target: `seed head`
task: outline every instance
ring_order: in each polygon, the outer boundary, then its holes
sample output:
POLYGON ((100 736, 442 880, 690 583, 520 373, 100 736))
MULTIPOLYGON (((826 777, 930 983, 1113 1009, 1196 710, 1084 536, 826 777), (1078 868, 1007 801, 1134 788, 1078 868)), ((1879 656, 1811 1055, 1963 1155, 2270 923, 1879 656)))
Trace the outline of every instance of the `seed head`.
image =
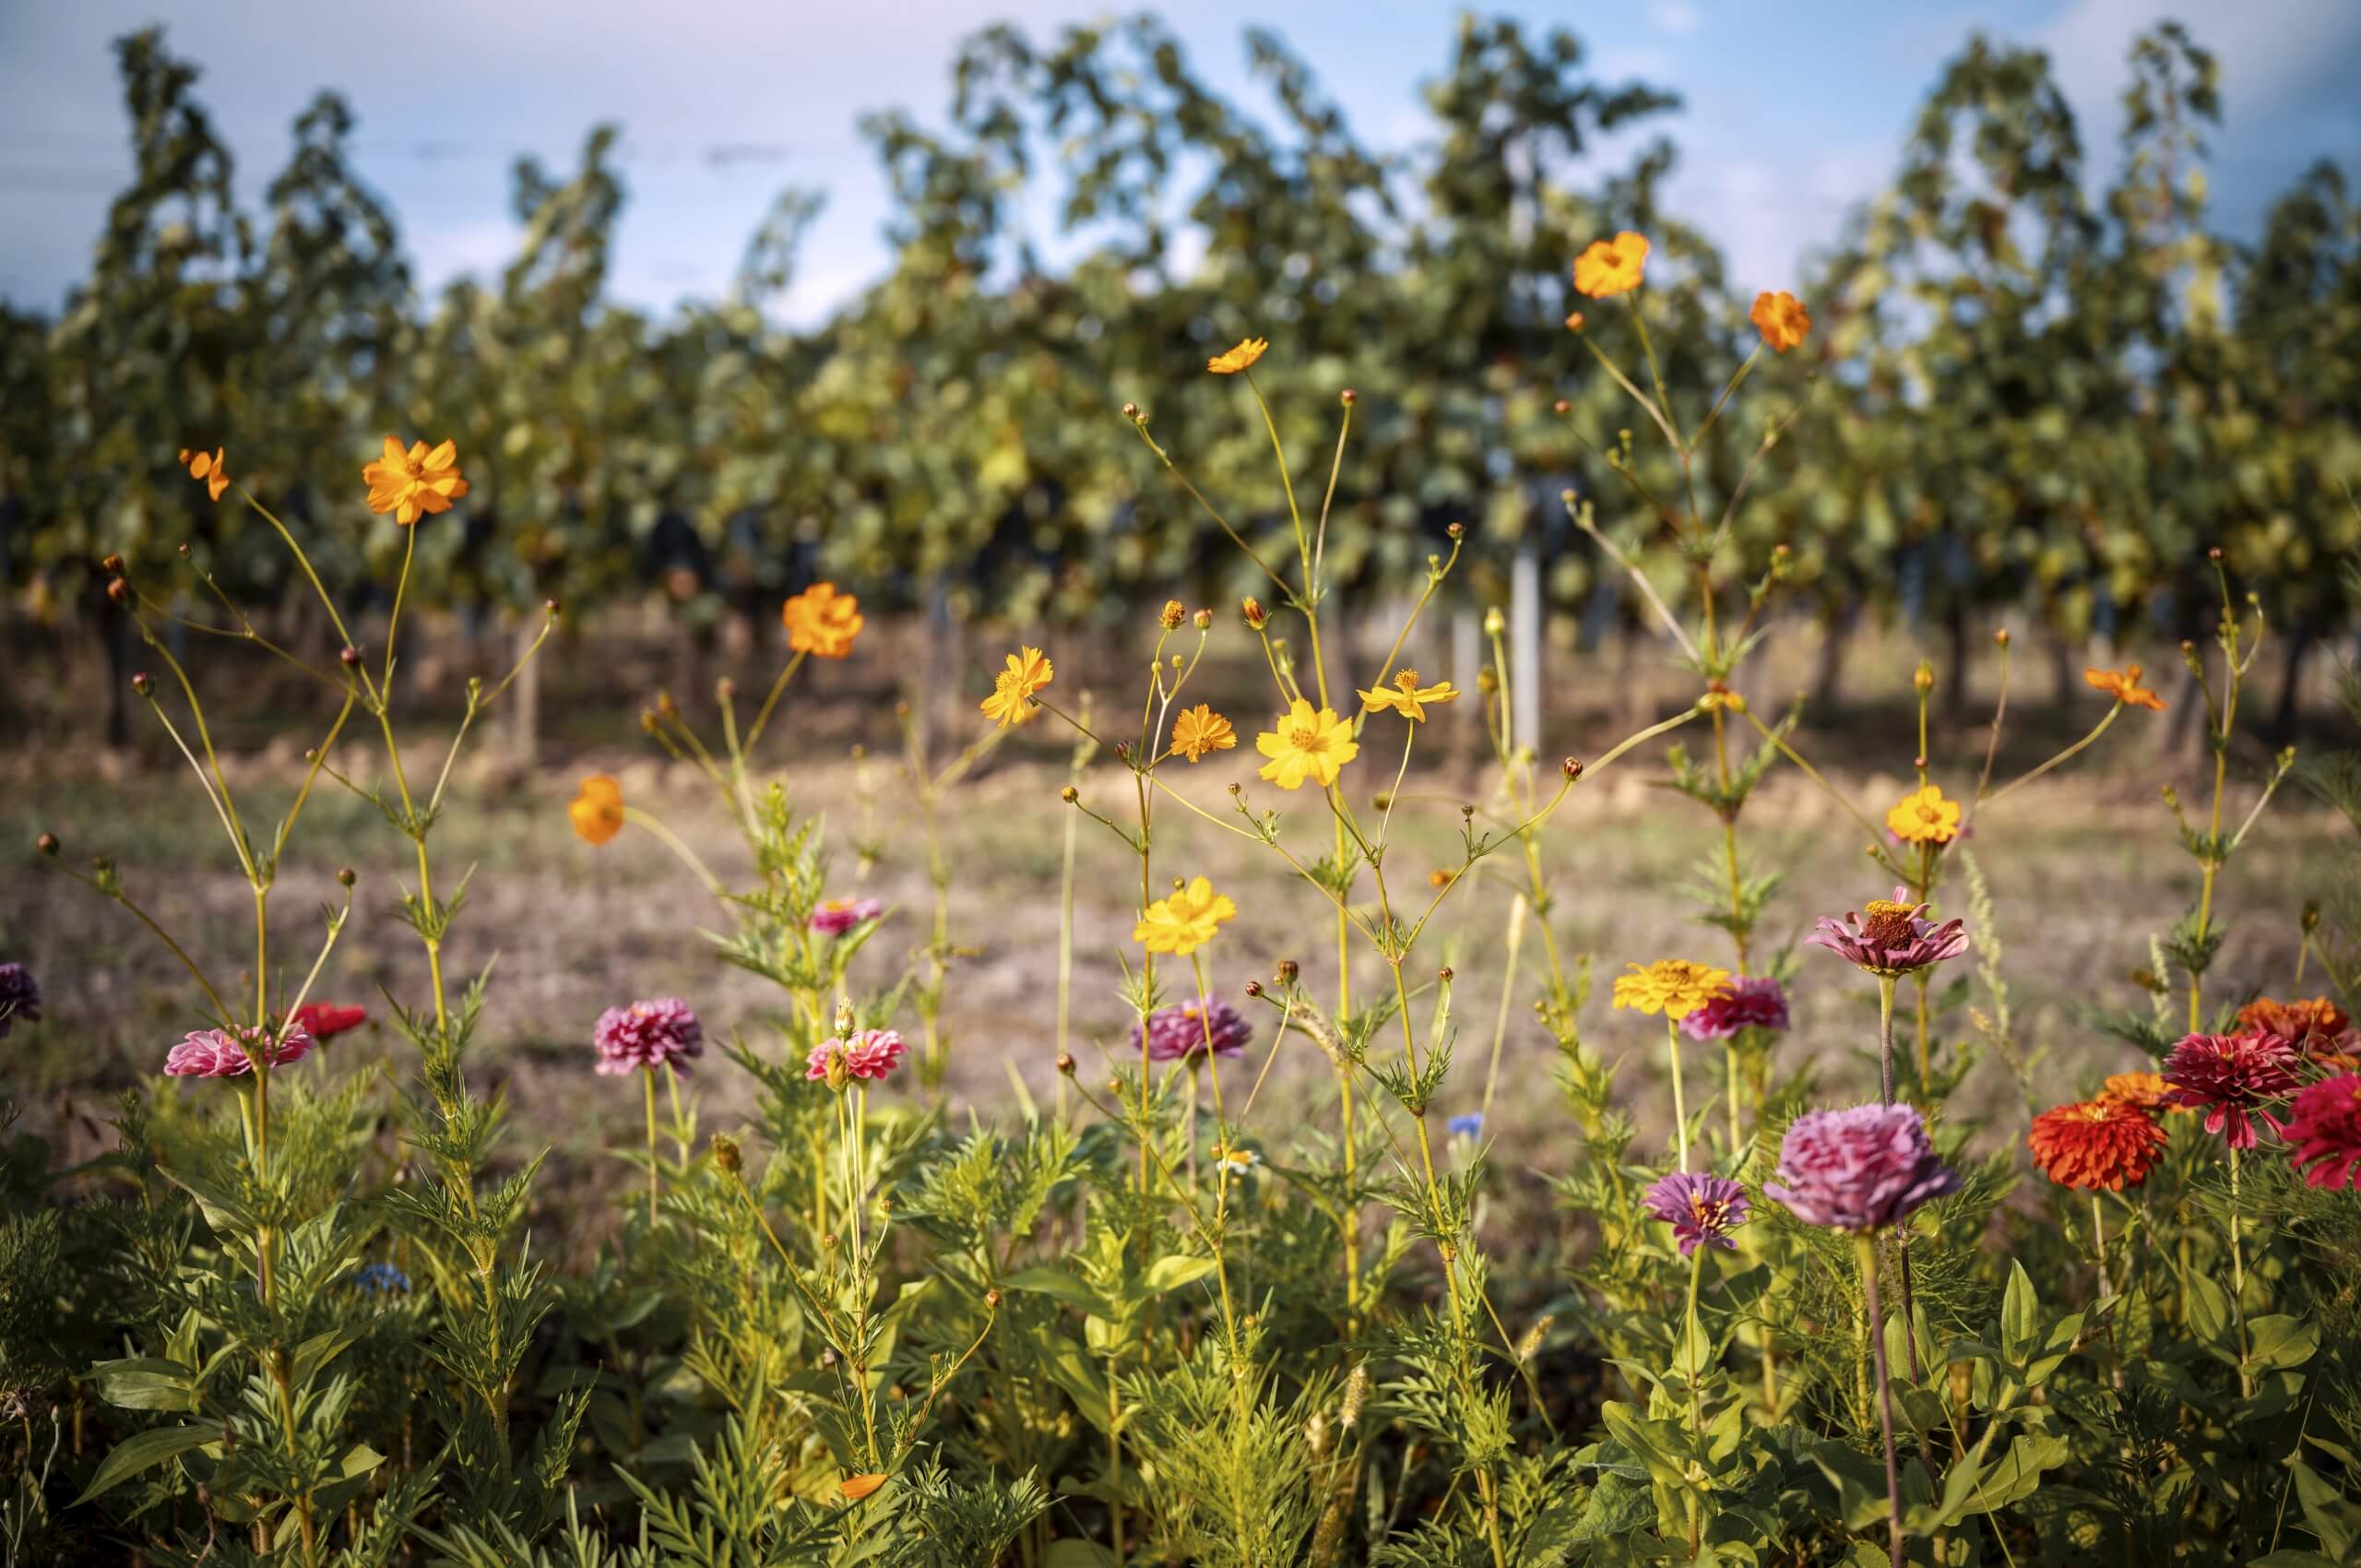
POLYGON ((716 1134, 710 1140, 709 1148, 715 1166, 724 1172, 734 1176, 740 1172, 743 1161, 740 1146, 734 1139, 727 1134, 716 1134))
POLYGON ((1186 610, 1182 603, 1177 600, 1168 600, 1159 615, 1160 624, 1167 630, 1176 629, 1186 617, 1186 610))
POLYGON ((1291 986, 1296 983, 1299 974, 1299 966, 1294 959, 1282 959, 1275 968, 1275 977, 1280 984, 1291 986))

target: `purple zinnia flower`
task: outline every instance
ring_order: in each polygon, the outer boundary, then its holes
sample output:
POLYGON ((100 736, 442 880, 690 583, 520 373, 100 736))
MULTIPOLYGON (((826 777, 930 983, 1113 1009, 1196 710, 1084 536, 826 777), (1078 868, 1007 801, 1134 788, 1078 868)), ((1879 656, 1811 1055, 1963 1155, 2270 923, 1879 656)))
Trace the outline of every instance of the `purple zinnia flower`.
POLYGON ((637 1001, 627 1007, 610 1008, 600 1015, 593 1032, 598 1059, 595 1071, 603 1075, 623 1075, 638 1070, 666 1067, 682 1074, 689 1073, 688 1060, 703 1054, 702 1025, 684 1001, 669 999, 637 1001))
POLYGON ((1780 981, 1766 975, 1736 978, 1730 990, 1687 1014, 1680 1021, 1682 1031, 1694 1040, 1727 1039, 1748 1027, 1785 1031, 1790 1024, 1787 1002, 1780 981))
POLYGON ((1928 905, 1910 901, 1907 888, 1896 886, 1892 900, 1870 900, 1860 914, 1848 911, 1842 922, 1823 916, 1806 943, 1829 948, 1869 973, 1890 979, 1962 954, 1970 944, 1962 921, 1954 919, 1939 926, 1920 914, 1928 905))
POLYGON ((813 909, 807 921, 808 930, 819 934, 832 936, 839 935, 864 922, 877 919, 884 913, 884 905, 879 900, 872 898, 825 900, 813 909))
POLYGON ((1643 1194, 1643 1206, 1653 1218, 1671 1223, 1681 1256, 1691 1256, 1701 1243, 1709 1242, 1729 1251, 1737 1246, 1728 1232, 1748 1220, 1751 1205, 1739 1182, 1710 1174, 1674 1171, 1659 1179, 1643 1194))
MULTIPOLYGON (((1227 1001, 1212 1001, 1208 1006, 1202 997, 1197 1002, 1178 1004, 1159 1008, 1149 1015, 1146 1027, 1147 1051, 1152 1060, 1162 1062, 1202 1060, 1208 1052, 1209 1039, 1211 1054, 1232 1058, 1242 1053, 1253 1032, 1244 1017, 1227 1001)), ((1141 1044, 1141 1028, 1135 1024, 1132 1031, 1132 1045, 1135 1051, 1141 1044)))
POLYGON ((2255 1146, 2258 1136, 2250 1118, 2268 1123, 2275 1134, 2284 1131, 2284 1123, 2260 1102, 2287 1097, 2299 1086, 2294 1070, 2299 1059, 2293 1046, 2277 1035, 2258 1031, 2227 1036, 2190 1034, 2176 1045, 2163 1066, 2169 1104, 2206 1111, 2205 1129, 2224 1135, 2230 1147, 2243 1149, 2255 1146))
POLYGON ((1923 1120, 1916 1108, 1896 1104, 1807 1112, 1792 1123, 1782 1144, 1776 1182, 1764 1185, 1764 1194, 1783 1204, 1806 1223, 1848 1231, 1864 1232, 1894 1225, 1929 1200, 1959 1190, 1961 1178, 1943 1164, 1929 1142, 1923 1120))
MULTIPOLYGON (((163 1072, 168 1075, 226 1078, 246 1075, 253 1067, 247 1046, 252 1045, 256 1054, 270 1053, 272 1036, 267 1030, 248 1025, 229 1032, 219 1028, 190 1032, 169 1051, 163 1072)), ((312 1034, 300 1028, 292 1028, 268 1057, 273 1067, 286 1066, 306 1055, 316 1043, 312 1034)))
POLYGON ((39 988, 30 973, 22 963, 10 962, 0 965, 0 1039, 6 1039, 15 1022, 38 1023, 42 1018, 39 988))

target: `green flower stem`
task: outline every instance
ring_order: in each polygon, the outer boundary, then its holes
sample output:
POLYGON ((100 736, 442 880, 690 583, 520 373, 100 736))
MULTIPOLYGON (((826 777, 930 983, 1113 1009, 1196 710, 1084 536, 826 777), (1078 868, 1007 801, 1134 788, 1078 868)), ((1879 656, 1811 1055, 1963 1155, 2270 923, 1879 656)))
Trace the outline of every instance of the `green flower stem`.
POLYGON ((1890 1560, 1892 1568, 1903 1568, 1904 1537, 1899 1496, 1899 1474, 1893 1428, 1892 1404, 1878 1283, 1875 1234, 1864 1232, 1856 1237, 1856 1255, 1864 1288, 1868 1318, 1868 1331, 1874 1364, 1889 1503, 1890 1560))
POLYGON ((658 1153, 657 1111, 654 1067, 643 1069, 647 1143, 649 1165, 647 1201, 647 1218, 651 1232, 658 1223, 658 1153))
POLYGON ((1678 1169, 1685 1172, 1690 1170, 1690 1150, 1688 1141, 1679 1034, 1675 1019, 1667 1013, 1666 1019, 1667 1037, 1667 1054, 1674 1104, 1679 1162, 1678 1169))

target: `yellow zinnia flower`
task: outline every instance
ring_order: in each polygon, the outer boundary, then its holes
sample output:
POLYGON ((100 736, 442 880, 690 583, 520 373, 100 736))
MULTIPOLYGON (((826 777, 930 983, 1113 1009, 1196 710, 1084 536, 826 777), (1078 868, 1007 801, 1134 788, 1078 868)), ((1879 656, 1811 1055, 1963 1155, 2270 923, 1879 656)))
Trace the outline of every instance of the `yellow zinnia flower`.
POLYGON ((1219 374, 1233 374, 1245 371, 1257 362, 1268 349, 1268 342, 1265 339, 1251 338, 1243 340, 1231 350, 1207 360, 1207 368, 1210 373, 1219 374))
POLYGON ((1258 734, 1257 751, 1271 760, 1259 770, 1259 777, 1288 790, 1299 789, 1309 778, 1323 788, 1334 785, 1343 766, 1358 754, 1358 743, 1352 738, 1352 725, 1323 706, 1316 710, 1307 699, 1294 698, 1287 714, 1275 720, 1275 730, 1258 734))
POLYGON ((1709 1002, 1731 993, 1731 974, 1726 969, 1681 959, 1663 959, 1643 967, 1635 963, 1626 966, 1633 972, 1616 979, 1613 988, 1612 1006, 1679 1019, 1709 1002))
POLYGON ((1577 257, 1573 268, 1573 281, 1578 291, 1592 298, 1607 298, 1636 289, 1642 282, 1645 260, 1651 247, 1644 236, 1626 230, 1610 240, 1596 240, 1577 257))
POLYGON ((1134 936, 1148 952, 1185 956, 1214 940, 1220 924, 1236 917, 1238 907, 1228 896, 1216 893, 1208 878, 1201 875, 1149 906, 1135 926, 1134 936))
POLYGON ((625 822, 622 792, 616 780, 607 775, 587 777, 579 786, 577 796, 570 804, 567 812, 576 835, 593 845, 603 845, 620 833, 625 822))
POLYGON ((1908 795, 1892 808, 1886 815, 1887 826, 1903 842, 1946 844, 1956 837, 1962 816, 1962 805, 1944 797, 1939 787, 1931 783, 1908 795))
POLYGON ((979 704, 982 711, 1003 728, 1020 723, 1031 716, 1031 695, 1052 683, 1053 665, 1041 649, 1026 647, 1018 653, 1006 656, 1006 668, 996 677, 993 694, 979 704))
POLYGON ((1235 748, 1237 738, 1231 721, 1201 704, 1191 709, 1185 710, 1174 720, 1170 750, 1194 765, 1206 752, 1235 748))
POLYGON ((218 447, 210 454, 182 449, 178 460, 188 468, 191 477, 206 483, 209 500, 218 501, 231 481, 224 465, 222 449, 218 447))
POLYGON ((1394 710, 1414 723, 1426 718, 1424 704, 1450 702, 1461 694, 1446 680, 1431 686, 1420 687, 1417 671, 1406 669, 1395 674, 1394 689, 1382 687, 1359 692, 1366 711, 1394 710))
POLYGON ((469 493, 469 484, 457 466, 455 443, 446 439, 430 450, 422 440, 413 443, 406 452, 397 437, 386 437, 381 459, 364 465, 362 473, 369 489, 367 505, 374 514, 393 514, 400 526, 412 526, 423 516, 446 512, 453 501, 469 493))
POLYGON ((1800 345, 1809 334, 1812 324, 1803 304, 1787 291, 1760 292, 1750 313, 1750 319, 1759 329, 1765 343, 1780 354, 1800 345))
POLYGON ((2134 664, 2118 671, 2092 668, 2084 671, 2086 683, 2113 696, 2118 705, 2137 706, 2162 712, 2167 706, 2158 694, 2140 685, 2143 667, 2134 664))
POLYGON ((783 601, 782 621, 788 632, 790 650, 823 659, 840 659, 848 656, 856 637, 865 624, 855 596, 839 593, 831 583, 823 581, 783 601))

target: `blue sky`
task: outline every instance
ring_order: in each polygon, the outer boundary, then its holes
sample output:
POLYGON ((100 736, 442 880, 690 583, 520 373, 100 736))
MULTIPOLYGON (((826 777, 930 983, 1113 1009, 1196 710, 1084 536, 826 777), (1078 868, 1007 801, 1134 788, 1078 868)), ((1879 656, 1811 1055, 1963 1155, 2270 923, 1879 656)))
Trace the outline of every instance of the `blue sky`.
MULTIPOLYGON (((1014 19, 1039 37, 1109 8, 1077 0, 882 0, 820 6, 806 0, 413 0, 397 12, 319 0, 16 0, 0 10, 0 299, 52 310, 79 272, 128 161, 109 39, 155 19, 204 70, 199 91, 238 154, 240 196, 252 204, 287 154, 291 120, 319 86, 340 88, 358 113, 358 165, 396 210, 422 282, 496 268, 517 235, 505 211, 508 160, 528 149, 564 168, 593 122, 622 122, 630 201, 619 237, 613 292, 651 309, 724 292, 747 237, 783 184, 819 185, 830 197, 784 312, 812 321, 854 292, 884 266, 883 183, 853 122, 862 111, 896 105, 938 117, 955 41, 992 18, 1014 19)), ((1639 77, 1680 92, 1686 109, 1656 122, 1682 148, 1673 204, 1724 245, 1741 290, 1791 282, 1798 256, 1887 176, 1917 103, 1941 63, 1975 30, 2047 47, 2081 117, 2097 177, 2110 173, 2125 45, 2137 29, 2178 13, 2223 59, 2226 128, 2213 146, 2216 219, 2235 235, 2252 235, 2266 204, 2306 164, 2325 153, 2361 176, 2361 0, 1630 0, 1619 5, 1506 4, 1488 8, 1575 29, 1603 77, 1639 77)), ((1203 71, 1232 96, 1261 102, 1244 76, 1241 29, 1275 25, 1375 146, 1398 148, 1428 134, 1418 86, 1446 61, 1460 8, 1426 0, 1296 0, 1287 6, 1197 0, 1166 8, 1203 71)))

